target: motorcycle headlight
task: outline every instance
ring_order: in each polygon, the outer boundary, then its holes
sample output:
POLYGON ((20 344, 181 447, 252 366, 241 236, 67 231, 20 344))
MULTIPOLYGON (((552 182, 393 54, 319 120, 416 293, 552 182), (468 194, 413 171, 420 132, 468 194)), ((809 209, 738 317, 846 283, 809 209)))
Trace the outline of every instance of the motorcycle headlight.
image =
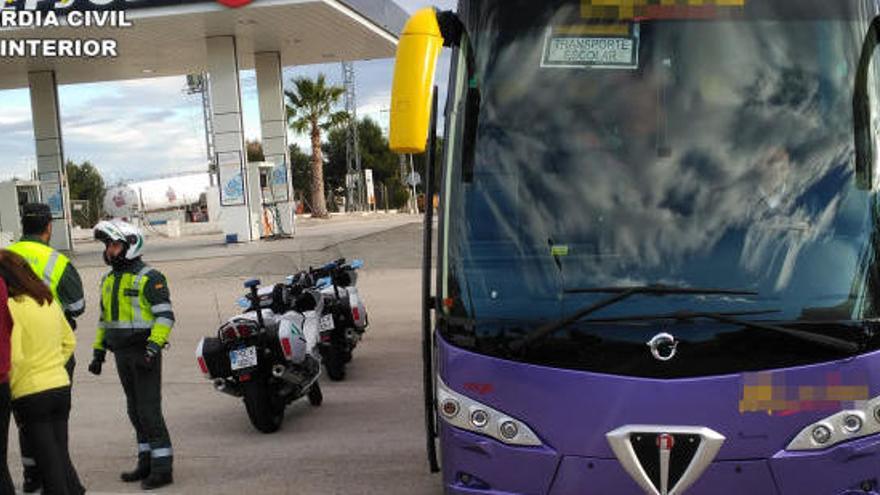
POLYGON ((461 429, 491 437, 505 444, 523 446, 541 446, 542 442, 528 425, 506 414, 470 398, 452 391, 438 377, 436 398, 439 411, 439 417, 450 425, 461 429))
POLYGON ((845 410, 822 419, 806 427, 798 433, 785 449, 791 451, 801 451, 820 450, 836 445, 840 443, 874 434, 880 433, 880 396, 866 402, 859 409, 845 410))

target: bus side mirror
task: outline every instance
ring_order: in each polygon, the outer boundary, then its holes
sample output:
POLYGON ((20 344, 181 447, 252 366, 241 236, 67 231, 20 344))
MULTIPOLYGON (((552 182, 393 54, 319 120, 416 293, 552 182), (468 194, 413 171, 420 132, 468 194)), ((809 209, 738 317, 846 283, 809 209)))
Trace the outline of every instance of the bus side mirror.
POLYGON ((444 42, 439 25, 436 11, 432 8, 426 8, 415 13, 407 22, 402 33, 397 49, 393 82, 390 121, 390 149, 397 153, 423 153, 426 149, 431 113, 432 93, 437 61, 444 42))

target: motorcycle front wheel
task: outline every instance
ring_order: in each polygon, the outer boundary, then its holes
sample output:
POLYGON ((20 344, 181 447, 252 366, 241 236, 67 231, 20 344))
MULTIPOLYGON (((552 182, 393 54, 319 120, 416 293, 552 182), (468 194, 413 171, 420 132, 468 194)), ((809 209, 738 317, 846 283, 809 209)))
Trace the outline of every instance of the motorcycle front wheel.
POLYGON ((253 426, 259 431, 263 433, 273 433, 280 429, 284 414, 284 404, 273 400, 269 384, 266 380, 254 379, 254 380, 243 383, 243 398, 248 416, 253 426))

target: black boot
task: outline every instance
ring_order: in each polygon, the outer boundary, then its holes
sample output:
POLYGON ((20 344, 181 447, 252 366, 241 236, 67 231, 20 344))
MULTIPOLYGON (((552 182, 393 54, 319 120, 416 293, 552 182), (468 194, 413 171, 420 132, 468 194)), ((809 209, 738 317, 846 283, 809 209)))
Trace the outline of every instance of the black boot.
POLYGON ((145 479, 141 481, 141 488, 144 490, 154 490, 173 483, 173 477, 171 472, 156 472, 154 471, 145 479))
POLYGON ((27 494, 39 492, 42 487, 42 483, 38 469, 34 466, 28 466, 24 468, 23 475, 23 484, 22 491, 27 494))
POLYGON ((150 452, 146 452, 138 455, 137 467, 132 471, 122 473, 120 477, 123 482, 133 482, 146 479, 150 474, 150 452))

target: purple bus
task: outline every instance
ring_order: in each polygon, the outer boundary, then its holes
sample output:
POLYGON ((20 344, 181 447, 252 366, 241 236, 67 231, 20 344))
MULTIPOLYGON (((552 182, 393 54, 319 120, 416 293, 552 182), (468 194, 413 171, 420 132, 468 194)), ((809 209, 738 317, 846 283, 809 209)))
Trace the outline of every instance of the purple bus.
POLYGON ((873 0, 462 0, 456 13, 425 10, 413 15, 400 40, 392 101, 392 148, 400 152, 430 151, 440 179, 435 274, 426 287, 426 313, 433 311, 424 341, 428 445, 432 465, 441 469, 446 494, 653 495, 707 494, 828 495, 880 494, 880 229, 877 168, 880 116, 880 2, 873 0), (446 110, 431 111, 434 71, 441 44, 453 49, 446 110), (425 143, 432 122, 446 126, 441 147, 425 143))

